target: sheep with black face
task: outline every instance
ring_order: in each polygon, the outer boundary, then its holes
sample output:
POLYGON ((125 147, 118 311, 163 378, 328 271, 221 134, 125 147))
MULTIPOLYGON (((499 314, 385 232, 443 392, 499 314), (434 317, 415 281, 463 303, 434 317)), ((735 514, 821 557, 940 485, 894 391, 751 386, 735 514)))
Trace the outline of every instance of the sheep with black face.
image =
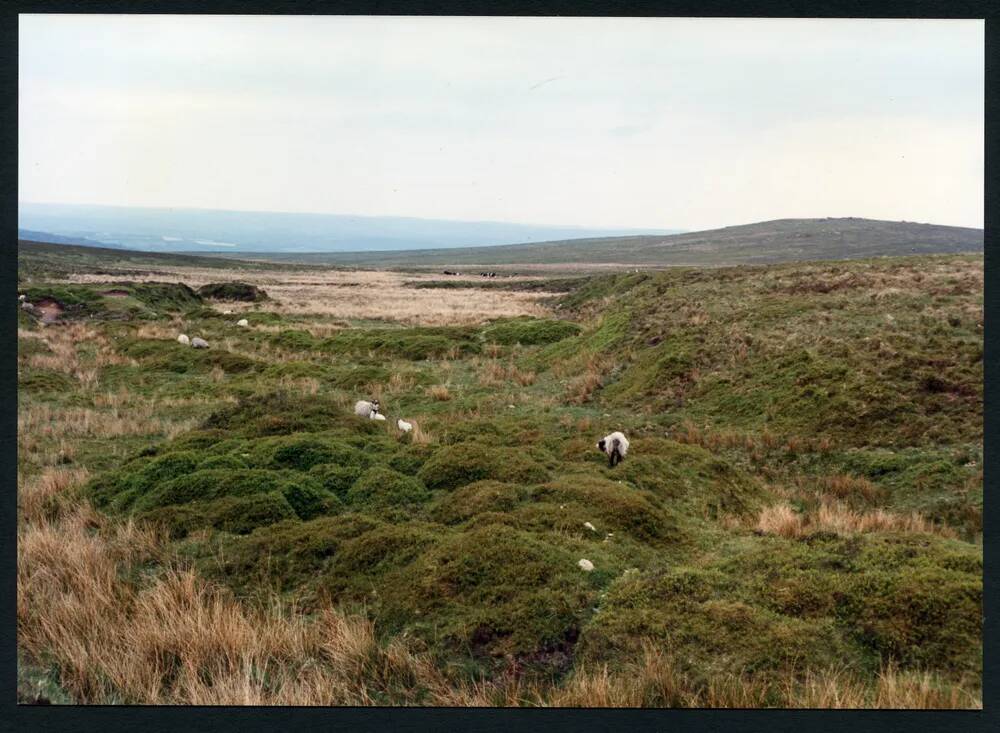
POLYGON ((379 401, 377 400, 368 401, 364 400, 360 400, 356 402, 354 409, 356 415, 363 417, 372 418, 372 414, 379 414, 379 401))
POLYGON ((624 459, 627 454, 629 447, 629 441, 622 432, 614 431, 597 442, 597 449, 608 456, 610 467, 614 467, 624 459))

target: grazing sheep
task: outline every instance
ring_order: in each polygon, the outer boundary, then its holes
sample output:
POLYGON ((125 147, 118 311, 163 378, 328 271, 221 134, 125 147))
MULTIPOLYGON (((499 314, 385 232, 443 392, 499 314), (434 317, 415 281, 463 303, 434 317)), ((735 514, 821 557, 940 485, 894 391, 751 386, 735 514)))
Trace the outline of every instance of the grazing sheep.
POLYGON ((244 318, 237 321, 236 325, 240 327, 247 327, 250 325, 249 324, 248 320, 244 318))
POLYGON ((190 344, 192 348, 200 349, 209 348, 208 342, 203 339, 199 337, 195 337, 190 340, 190 344))
POLYGON ((189 337, 185 334, 180 334, 177 338, 178 342, 183 345, 190 345, 190 341, 189 337))
POLYGON ((369 418, 372 420, 385 421, 386 419, 385 415, 374 411, 370 413, 369 418))
POLYGON ((20 294, 18 299, 23 302, 24 301, 26 300, 26 295, 24 294, 20 294))
POLYGON ((233 311, 229 310, 224 310, 223 313, 225 315, 231 315, 233 311))
POLYGON ((597 448, 608 456, 609 460, 609 465, 613 467, 622 461, 627 454, 629 446, 629 442, 623 433, 616 431, 606 436, 597 443, 597 448))
POLYGON ((33 304, 29 302, 26 301, 21 303, 21 308, 26 311, 33 311, 35 308, 33 304))
POLYGON ((378 400, 366 401, 360 400, 356 402, 354 409, 355 414, 361 417, 369 417, 374 413, 378 413, 379 409, 379 404, 378 400))
POLYGON ((413 426, 411 422, 407 422, 401 419, 397 419, 397 425, 398 429, 404 432, 410 432, 413 426))
POLYGON ((586 559, 581 559, 578 561, 578 565, 583 571, 590 572, 594 570, 594 565, 590 560, 586 559))

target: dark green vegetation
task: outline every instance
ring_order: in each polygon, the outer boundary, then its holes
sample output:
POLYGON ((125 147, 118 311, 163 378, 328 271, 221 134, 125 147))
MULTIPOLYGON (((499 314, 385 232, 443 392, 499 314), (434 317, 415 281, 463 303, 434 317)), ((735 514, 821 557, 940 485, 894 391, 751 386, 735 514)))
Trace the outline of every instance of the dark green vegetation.
POLYGON ((210 283, 198 288, 198 294, 207 299, 255 302, 268 299, 266 292, 254 285, 242 282, 225 282, 221 283, 210 283))
POLYGON ((64 320, 93 319, 116 320, 147 319, 159 318, 169 312, 178 312, 200 306, 202 299, 196 292, 182 283, 128 282, 114 282, 97 284, 60 284, 38 283, 19 288, 19 294, 25 295, 25 301, 40 308, 41 312, 47 309, 50 320, 57 318, 64 320))
MULTIPOLYGON (((934 672, 975 688, 982 665, 982 259, 968 255, 616 275, 581 279, 552 306, 559 319, 506 319, 474 327, 352 327, 318 338, 303 321, 266 313, 269 330, 228 331, 234 350, 193 351, 165 339, 140 338, 131 323, 106 323, 118 352, 137 363, 106 365, 100 376, 104 388, 124 387, 163 401, 210 394, 214 402, 190 409, 195 428, 151 445, 134 445, 127 459, 101 466, 85 493, 103 511, 161 522, 196 568, 252 602, 276 589, 308 612, 330 604, 365 610, 385 635, 406 634, 445 663, 471 672, 518 671, 557 678, 585 665, 624 669, 654 643, 694 682, 740 673, 775 686, 791 672, 844 667, 871 680, 886 665, 934 672), (611 470, 593 442, 619 428, 633 441, 626 462, 611 470), (380 423, 353 416, 353 400, 377 393, 390 420, 380 423), (796 529, 768 520, 770 509, 783 506, 805 524, 796 529), (396 416, 419 423, 422 439, 395 430, 396 416), (926 520, 919 526, 900 521, 916 510, 926 520)), ((39 368, 21 373, 21 391, 31 400, 85 399, 39 368)), ((189 330, 220 340, 225 327, 206 310, 184 311, 189 330)), ((80 448, 76 460, 87 460, 97 445, 80 448)))
POLYGON ((658 266, 710 266, 785 262, 797 260, 852 259, 867 257, 983 251, 983 231, 979 229, 853 218, 785 219, 693 233, 576 239, 536 243, 453 249, 309 254, 260 254, 276 261, 378 267, 426 267, 486 265, 603 264, 658 266))

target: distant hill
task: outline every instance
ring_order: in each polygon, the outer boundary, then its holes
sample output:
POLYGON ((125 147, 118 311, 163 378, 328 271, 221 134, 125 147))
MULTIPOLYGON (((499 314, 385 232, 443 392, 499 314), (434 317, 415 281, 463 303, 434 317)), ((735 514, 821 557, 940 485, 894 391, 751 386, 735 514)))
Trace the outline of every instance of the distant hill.
POLYGON ((20 282, 55 277, 63 277, 70 274, 120 272, 125 275, 130 272, 154 273, 158 267, 193 267, 235 269, 283 269, 291 266, 273 263, 245 262, 214 257, 176 254, 141 252, 124 249, 106 248, 24 240, 18 240, 18 278, 20 282))
POLYGON ((455 221, 418 218, 171 208, 154 208, 18 203, 19 229, 30 231, 23 239, 90 245, 121 247, 137 250, 163 252, 223 252, 235 254, 260 253, 376 251, 483 246, 588 237, 670 233, 681 230, 603 229, 562 226, 542 226, 486 221, 455 221))
POLYGON ((853 218, 825 218, 821 219, 784 219, 683 234, 590 238, 513 245, 443 250, 437 249, 416 251, 335 253, 319 255, 256 255, 288 261, 359 266, 397 267, 574 264, 610 264, 656 266, 703 266, 769 263, 802 260, 827 260, 899 255, 983 252, 984 234, 982 229, 853 218))

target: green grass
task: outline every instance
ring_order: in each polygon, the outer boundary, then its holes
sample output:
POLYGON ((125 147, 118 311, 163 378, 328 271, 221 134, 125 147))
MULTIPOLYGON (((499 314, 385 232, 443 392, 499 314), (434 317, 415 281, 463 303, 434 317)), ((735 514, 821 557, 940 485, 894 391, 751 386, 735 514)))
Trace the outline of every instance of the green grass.
MULTIPOLYGON (((101 389, 124 388, 149 400, 203 399, 181 409, 197 426, 170 439, 123 441, 116 458, 107 456, 107 441, 80 442, 75 459, 95 474, 83 492, 104 512, 160 522, 197 570, 252 602, 276 590, 308 613, 329 604, 364 609, 382 633, 415 639, 444 664, 486 675, 512 669, 553 679, 595 664, 626 670, 650 643, 666 651, 692 681, 745 674, 777 682, 790 672, 838 667, 873 680, 884 665, 937 672, 956 681, 981 673, 982 518, 982 259, 955 256, 627 274, 582 279, 559 299, 558 319, 504 319, 474 327, 350 327, 327 338, 313 337, 302 320, 261 312, 250 317, 281 326, 279 332, 232 329, 195 305, 175 311, 210 340, 230 339, 240 354, 219 347, 197 352, 165 339, 140 338, 133 320, 99 322, 119 353, 138 362, 101 368, 101 389), (947 532, 810 532, 796 538, 766 533, 755 524, 762 509, 782 502, 807 513, 833 497, 857 511, 918 512, 947 532), (617 428, 632 440, 626 461, 612 470, 593 442, 617 428), (353 400, 377 393, 390 420, 381 424, 352 415, 353 400), (505 375, 483 383, 490 364, 538 372, 526 386, 505 375), (396 417, 415 420, 430 437, 425 444, 394 429, 396 417), (592 370, 596 387, 584 395, 573 384, 592 370), (315 381, 315 393, 288 387, 297 378, 315 381), (447 385, 450 399, 435 399, 428 385, 447 385)), ((95 398, 65 373, 22 364, 18 387, 30 404, 93 406, 95 398)), ((18 342, 23 361, 46 352, 26 337, 18 342)), ((63 292, 99 306, 88 290, 63 292)))

